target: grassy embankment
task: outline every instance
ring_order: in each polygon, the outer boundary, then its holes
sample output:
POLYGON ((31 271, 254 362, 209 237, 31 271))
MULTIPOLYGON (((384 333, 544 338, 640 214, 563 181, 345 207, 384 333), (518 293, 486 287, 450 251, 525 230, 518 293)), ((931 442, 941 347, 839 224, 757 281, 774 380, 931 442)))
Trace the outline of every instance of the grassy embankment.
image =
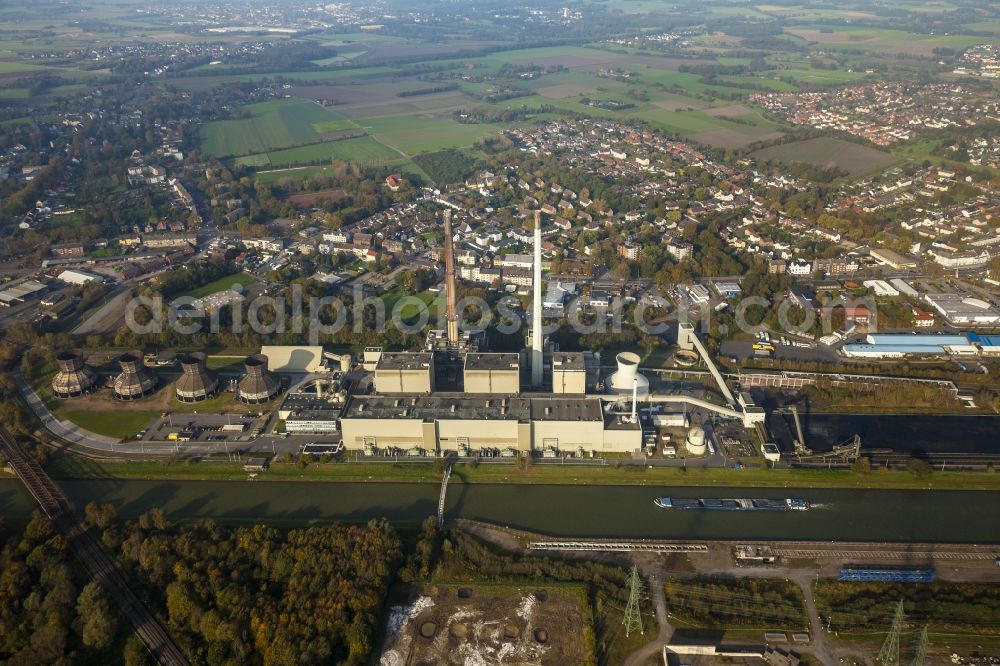
MULTIPOLYGON (((924 478, 905 471, 874 472, 862 475, 848 471, 811 470, 756 470, 657 468, 612 465, 587 467, 572 465, 536 465, 524 470, 513 464, 481 464, 475 467, 463 463, 455 466, 451 483, 490 484, 564 484, 714 487, 915 489, 1000 490, 1000 475, 990 473, 936 472, 924 478)), ((225 462, 82 462, 71 456, 60 456, 53 461, 50 472, 61 478, 114 478, 196 480, 243 480, 247 477, 241 465, 225 462)), ((438 483, 441 476, 432 463, 312 463, 305 466, 275 462, 260 480, 286 481, 291 480, 357 482, 438 483)))

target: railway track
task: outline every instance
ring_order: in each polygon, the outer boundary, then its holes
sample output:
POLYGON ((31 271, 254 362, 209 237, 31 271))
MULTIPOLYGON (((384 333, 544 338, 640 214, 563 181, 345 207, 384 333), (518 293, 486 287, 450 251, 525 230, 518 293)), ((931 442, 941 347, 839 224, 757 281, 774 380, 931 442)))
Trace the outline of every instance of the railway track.
POLYGON ((919 550, 915 551, 899 550, 854 550, 818 549, 775 548, 773 553, 789 558, 851 558, 860 560, 935 560, 974 561, 987 561, 995 559, 994 553, 974 552, 919 550))
POLYGON ((27 454, 5 428, 0 427, 0 448, 15 473, 49 518, 66 539, 75 556, 83 563, 94 580, 100 584, 156 660, 163 666, 187 666, 190 662, 163 626, 129 587, 121 571, 104 548, 85 528, 63 493, 35 459, 27 454))

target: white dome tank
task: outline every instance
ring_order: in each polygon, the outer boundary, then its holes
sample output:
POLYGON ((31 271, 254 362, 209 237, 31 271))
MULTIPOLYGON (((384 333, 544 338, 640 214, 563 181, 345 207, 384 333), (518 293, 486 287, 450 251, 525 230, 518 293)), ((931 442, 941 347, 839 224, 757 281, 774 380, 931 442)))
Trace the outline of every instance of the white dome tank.
POLYGON ((704 429, 695 425, 689 429, 686 441, 686 448, 687 452, 693 455, 704 455, 707 450, 706 437, 704 429))

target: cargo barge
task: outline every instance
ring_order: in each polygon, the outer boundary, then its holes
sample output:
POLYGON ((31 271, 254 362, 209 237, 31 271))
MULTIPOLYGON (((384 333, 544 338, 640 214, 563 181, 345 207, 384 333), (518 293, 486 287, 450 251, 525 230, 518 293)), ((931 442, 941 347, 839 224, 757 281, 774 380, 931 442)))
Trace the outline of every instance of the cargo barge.
POLYGON ((699 499, 660 497, 653 500, 656 506, 666 509, 695 510, 755 511, 804 511, 810 508, 809 500, 798 498, 774 499, 743 498, 727 499, 704 498, 699 499))

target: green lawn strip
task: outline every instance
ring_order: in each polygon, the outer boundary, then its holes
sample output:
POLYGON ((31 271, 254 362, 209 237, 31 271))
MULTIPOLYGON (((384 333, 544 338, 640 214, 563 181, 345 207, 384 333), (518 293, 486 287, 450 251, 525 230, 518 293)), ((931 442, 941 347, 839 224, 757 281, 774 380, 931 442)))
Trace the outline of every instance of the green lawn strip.
MULTIPOLYGON (((554 465, 535 465, 525 470, 513 464, 483 463, 473 467, 466 463, 455 465, 452 483, 489 484, 509 483, 522 484, 655 485, 682 487, 819 488, 1000 490, 1000 474, 938 471, 923 479, 905 471, 874 472, 862 475, 847 471, 815 470, 734 470, 723 468, 667 468, 609 464, 604 466, 554 465)), ((438 483, 440 475, 431 463, 420 462, 374 463, 370 462, 324 463, 315 462, 302 467, 297 464, 276 462, 259 479, 268 480, 346 481, 438 483)), ((156 479, 244 479, 245 473, 240 465, 224 462, 179 462, 170 463, 154 462, 107 462, 86 472, 85 476, 156 479)), ((164 454, 173 454, 172 446, 162 446, 164 454)), ((72 477, 73 467, 58 470, 72 477)))
POLYGON ((59 410, 58 416, 63 419, 68 420, 84 429, 97 434, 120 439, 133 436, 148 425, 152 420, 160 415, 160 411, 100 411, 78 410, 59 410))
POLYGON ((245 286, 257 283, 254 277, 241 272, 238 272, 218 279, 183 294, 183 296, 194 298, 200 298, 223 291, 228 290, 238 284, 245 286))

